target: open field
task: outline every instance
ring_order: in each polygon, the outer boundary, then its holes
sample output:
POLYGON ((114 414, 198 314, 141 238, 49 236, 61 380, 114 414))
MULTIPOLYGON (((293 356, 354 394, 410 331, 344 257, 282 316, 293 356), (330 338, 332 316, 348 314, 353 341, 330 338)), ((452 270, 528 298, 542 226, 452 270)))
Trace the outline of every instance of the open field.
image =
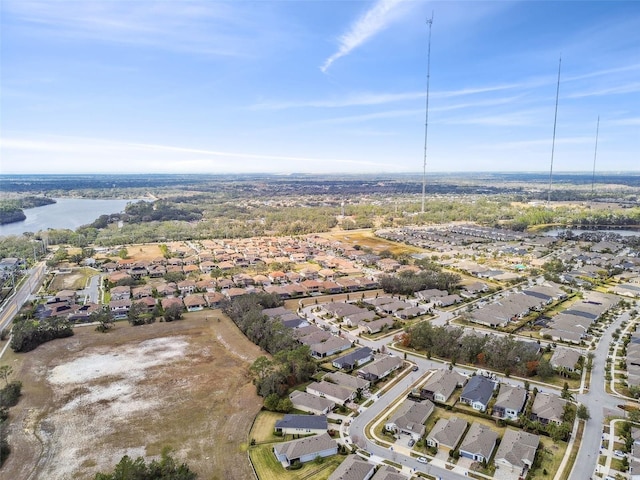
POLYGON ((88 279, 97 274, 96 270, 87 267, 83 268, 78 268, 74 269, 69 273, 59 273, 54 276, 48 288, 52 292, 58 292, 62 290, 77 290, 85 288, 87 283, 88 279))
POLYGON ((388 250, 395 255, 402 254, 422 253, 424 250, 419 248, 404 244, 390 241, 376 237, 374 233, 371 229, 361 229, 363 230, 341 231, 337 231, 329 233, 324 233, 320 235, 324 237, 342 242, 353 246, 358 245, 364 248, 369 248, 375 253, 379 253, 384 250, 388 250))
POLYGON ((203 479, 251 478, 252 474, 246 451, 250 426, 262 403, 248 377, 248 368, 253 359, 264 353, 245 338, 232 322, 217 311, 187 314, 184 321, 133 327, 121 322, 108 334, 96 333, 92 327, 77 328, 73 337, 52 341, 27 354, 16 354, 8 350, 2 360, 15 368, 13 378, 23 381, 23 395, 18 405, 11 410, 9 441, 13 450, 3 468, 2 477, 20 479, 61 478, 92 478, 96 471, 110 471, 123 455, 151 457, 158 456, 165 445, 172 448, 176 458, 187 463, 203 479))
POLYGON ((275 422, 283 418, 284 414, 280 413, 267 411, 266 410, 260 412, 257 416, 252 427, 250 434, 250 438, 255 440, 258 443, 275 442, 282 441, 284 438, 274 435, 274 428, 275 422))

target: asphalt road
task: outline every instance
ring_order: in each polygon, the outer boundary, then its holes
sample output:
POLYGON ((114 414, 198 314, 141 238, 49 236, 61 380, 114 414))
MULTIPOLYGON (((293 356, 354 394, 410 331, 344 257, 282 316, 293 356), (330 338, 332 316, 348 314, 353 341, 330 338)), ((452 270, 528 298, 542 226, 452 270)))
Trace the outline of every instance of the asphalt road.
POLYGON ((46 267, 44 262, 40 262, 33 267, 28 273, 28 277, 22 284, 14 295, 3 306, 0 312, 0 331, 9 326, 14 317, 22 306, 29 298, 33 291, 37 291, 38 287, 41 283, 45 273, 46 267))

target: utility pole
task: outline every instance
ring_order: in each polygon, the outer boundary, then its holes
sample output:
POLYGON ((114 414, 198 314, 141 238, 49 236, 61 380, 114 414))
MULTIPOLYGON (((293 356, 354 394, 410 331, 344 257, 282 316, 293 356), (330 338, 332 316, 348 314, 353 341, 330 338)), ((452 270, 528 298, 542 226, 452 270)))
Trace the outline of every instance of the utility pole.
POLYGON ((558 74, 557 85, 556 98, 554 120, 553 135, 552 140, 551 161, 549 181, 547 201, 547 205, 550 203, 552 182, 554 153, 557 121, 558 102, 559 96, 560 79, 561 65, 561 56, 559 62, 558 74))
POLYGON ((428 123, 429 97, 430 75, 430 61, 431 39, 431 34, 433 19, 433 11, 431 17, 426 22, 429 27, 428 42, 427 69, 426 99, 425 118, 424 148, 423 163, 422 191, 421 214, 425 213, 426 176, 427 154, 428 123))

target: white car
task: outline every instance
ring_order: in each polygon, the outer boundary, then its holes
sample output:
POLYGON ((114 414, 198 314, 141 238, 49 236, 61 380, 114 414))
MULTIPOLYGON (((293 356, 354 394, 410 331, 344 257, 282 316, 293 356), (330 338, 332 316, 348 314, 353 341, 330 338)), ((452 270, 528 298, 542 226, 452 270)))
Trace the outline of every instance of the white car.
POLYGON ((626 457, 628 455, 624 452, 619 450, 614 450, 613 454, 617 457, 622 458, 626 457))
POLYGON ((428 463, 428 459, 425 457, 420 457, 416 460, 420 463, 424 463, 424 464, 428 463))

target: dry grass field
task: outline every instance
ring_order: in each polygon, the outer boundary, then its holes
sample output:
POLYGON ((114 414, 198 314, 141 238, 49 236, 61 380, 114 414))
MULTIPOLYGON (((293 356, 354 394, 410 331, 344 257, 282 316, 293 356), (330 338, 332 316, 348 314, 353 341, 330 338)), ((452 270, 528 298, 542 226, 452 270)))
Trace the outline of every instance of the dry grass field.
POLYGON ((339 241, 352 246, 358 245, 362 247, 370 248, 374 253, 378 253, 384 250, 388 250, 394 254, 404 254, 423 253, 423 249, 400 243, 389 241, 375 236, 374 231, 370 229, 361 229, 363 230, 341 231, 319 234, 323 237, 339 241))
POLYGON ((77 328, 74 337, 52 341, 29 353, 17 355, 8 349, 2 360, 15 368, 13 378, 23 381, 23 398, 11 411, 9 440, 13 451, 2 469, 2 479, 50 479, 93 478, 96 471, 110 471, 123 455, 156 457, 166 445, 172 448, 176 458, 187 463, 204 480, 253 477, 246 452, 250 426, 262 403, 248 377, 248 367, 255 358, 264 353, 245 338, 232 322, 215 310, 186 315, 183 321, 135 327, 119 322, 110 333, 100 334, 91 327, 77 328))

